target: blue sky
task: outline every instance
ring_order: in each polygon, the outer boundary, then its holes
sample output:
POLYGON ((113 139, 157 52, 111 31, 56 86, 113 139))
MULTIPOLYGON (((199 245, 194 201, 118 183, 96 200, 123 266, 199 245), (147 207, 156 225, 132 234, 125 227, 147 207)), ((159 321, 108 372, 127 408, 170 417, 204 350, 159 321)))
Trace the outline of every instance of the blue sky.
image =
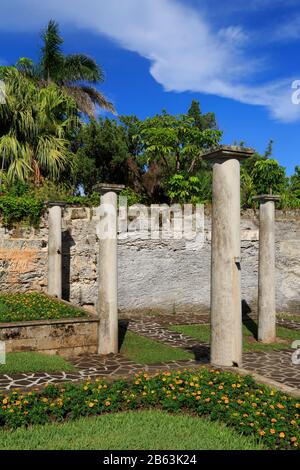
POLYGON ((119 114, 135 114, 142 118, 159 112, 164 108, 173 113, 184 113, 194 98, 200 101, 203 112, 215 111, 220 128, 224 131, 224 144, 242 141, 263 153, 270 138, 274 140, 274 155, 290 174, 296 164, 300 164, 299 153, 300 106, 291 102, 291 83, 300 78, 300 0, 184 0, 1 0, 0 47, 0 63, 12 64, 20 57, 38 58, 39 32, 51 17, 60 23, 65 42, 64 46, 66 53, 82 52, 93 56, 103 67, 106 73, 106 82, 101 88, 114 103, 119 114))

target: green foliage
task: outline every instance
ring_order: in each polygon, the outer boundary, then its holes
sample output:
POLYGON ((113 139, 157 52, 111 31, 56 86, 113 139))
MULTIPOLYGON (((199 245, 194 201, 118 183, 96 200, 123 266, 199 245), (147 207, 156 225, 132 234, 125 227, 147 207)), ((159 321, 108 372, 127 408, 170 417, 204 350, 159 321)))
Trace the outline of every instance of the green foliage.
POLYGON ((38 226, 42 214, 44 209, 44 203, 39 200, 33 199, 27 196, 18 197, 8 196, 0 196, 0 215, 2 219, 2 222, 4 225, 9 227, 15 224, 20 222, 27 223, 33 226, 38 226))
POLYGON ((93 121, 83 127, 78 137, 78 148, 75 161, 74 170, 74 176, 77 185, 80 184, 84 186, 86 192, 90 193, 94 185, 100 181, 108 183, 116 183, 123 184, 127 182, 127 169, 126 162, 129 155, 124 128, 114 120, 99 118, 99 122, 93 121))
POLYGON ((94 192, 87 196, 73 196, 65 198, 64 200, 67 204, 74 205, 89 207, 98 207, 100 204, 100 197, 99 193, 95 192, 94 192))
POLYGON ((0 75, 6 82, 6 92, 7 96, 6 103, 0 106, 0 154, 1 166, 6 172, 8 182, 20 181, 27 182, 34 180, 39 183, 42 177, 46 176, 54 180, 58 179, 63 170, 72 166, 72 155, 68 138, 70 130, 78 127, 78 110, 74 101, 53 84, 46 87, 39 87, 30 79, 24 76, 15 69, 2 67, 0 75))
POLYGON ((168 182, 168 188, 167 193, 172 203, 175 202, 182 204, 187 203, 205 203, 209 201, 211 196, 211 173, 203 174, 201 179, 197 176, 190 176, 185 178, 182 174, 176 174, 171 177, 168 182))
POLYGON ((256 162, 252 171, 251 175, 255 189, 258 195, 261 194, 268 194, 271 192, 274 194, 281 194, 287 186, 288 181, 286 177, 285 170, 283 167, 281 167, 277 161, 272 159, 265 160, 261 160, 256 162))
POLYGON ((85 316, 85 312, 82 310, 42 294, 36 293, 28 293, 26 294, 4 294, 0 295, 0 323, 7 322, 13 322, 37 320, 47 320, 65 318, 76 318, 85 316))
POLYGON ((201 156, 201 152, 219 144, 223 132, 215 129, 209 129, 201 130, 195 126, 195 120, 187 115, 172 116, 163 111, 162 115, 158 115, 152 118, 148 118, 140 125, 140 132, 142 140, 147 164, 149 165, 152 161, 159 161, 164 167, 165 171, 169 177, 175 171, 190 174, 201 168, 202 161, 201 156))
POLYGON ((135 192, 130 188, 126 188, 120 192, 120 196, 122 197, 126 197, 127 199, 127 203, 128 207, 138 204, 141 204, 143 201, 143 199, 141 195, 135 192))
POLYGON ((137 374, 133 379, 105 382, 98 379, 77 385, 71 383, 60 386, 50 385, 42 391, 35 391, 30 394, 19 393, 3 394, 0 398, 0 425, 7 429, 13 429, 23 426, 27 427, 38 424, 44 424, 121 411, 159 408, 166 411, 181 413, 185 411, 200 416, 209 417, 211 421, 221 421, 245 436, 251 436, 268 449, 298 449, 300 435, 299 400, 256 383, 251 376, 242 377, 230 372, 203 368, 193 371, 168 371, 151 377, 146 373, 137 374))
POLYGON ((217 127, 215 114, 211 112, 204 114, 201 113, 200 105, 199 101, 195 100, 193 100, 190 107, 188 111, 188 116, 194 119, 194 126, 198 128, 201 131, 208 129, 216 129, 217 127))

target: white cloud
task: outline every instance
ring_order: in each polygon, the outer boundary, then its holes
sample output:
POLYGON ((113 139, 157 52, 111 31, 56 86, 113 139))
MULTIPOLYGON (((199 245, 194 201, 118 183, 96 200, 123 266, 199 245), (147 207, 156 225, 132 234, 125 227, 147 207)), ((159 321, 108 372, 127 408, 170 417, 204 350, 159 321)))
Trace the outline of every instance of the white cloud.
MULTIPOLYGON (((215 31, 200 8, 196 10, 177 0, 91 0, 52 0, 46 3, 39 0, 12 0, 3 8, 1 15, 6 20, 1 22, 0 28, 4 29, 40 27, 51 17, 65 23, 69 23, 79 28, 85 28, 106 36, 115 41, 123 48, 136 52, 150 61, 150 72, 156 81, 162 85, 166 90, 179 92, 190 91, 213 94, 250 104, 266 106, 273 117, 285 121, 292 121, 300 118, 300 106, 293 105, 291 101, 291 83, 295 76, 287 80, 258 86, 254 84, 256 72, 262 67, 263 60, 250 57, 246 50, 247 34, 240 26, 234 25, 215 31), (12 13, 17 11, 18 15, 12 13)), ((75 46, 80 52, 80 42, 75 46)))

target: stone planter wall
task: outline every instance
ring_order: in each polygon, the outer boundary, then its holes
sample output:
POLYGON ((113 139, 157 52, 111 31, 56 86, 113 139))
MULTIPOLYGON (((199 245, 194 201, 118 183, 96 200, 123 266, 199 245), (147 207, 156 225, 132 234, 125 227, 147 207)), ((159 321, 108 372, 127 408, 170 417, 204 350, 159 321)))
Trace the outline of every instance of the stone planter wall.
POLYGON ((6 352, 16 352, 33 351, 51 355, 58 354, 66 358, 70 358, 85 354, 95 354, 97 351, 97 336, 98 322, 93 319, 87 319, 82 318, 78 319, 53 320, 49 321, 36 321, 0 324, 0 341, 4 341, 6 345, 6 352))

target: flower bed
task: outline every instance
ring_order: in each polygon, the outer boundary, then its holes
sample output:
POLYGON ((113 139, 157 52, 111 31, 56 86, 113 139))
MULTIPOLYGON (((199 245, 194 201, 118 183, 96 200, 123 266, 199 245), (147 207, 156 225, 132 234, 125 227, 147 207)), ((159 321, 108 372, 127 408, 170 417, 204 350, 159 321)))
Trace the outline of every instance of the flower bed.
POLYGON ((270 449, 298 449, 300 437, 300 404, 296 399, 258 384, 250 377, 242 377, 226 372, 203 368, 197 371, 167 372, 158 374, 153 377, 143 373, 137 375, 129 382, 124 380, 108 383, 97 380, 93 383, 89 382, 80 385, 68 384, 62 387, 50 385, 41 392, 37 391, 26 394, 15 392, 9 395, 0 395, 0 425, 6 428, 13 428, 77 418, 84 416, 94 416, 109 412, 158 407, 170 412, 185 411, 208 417, 212 420, 219 420, 236 429, 244 435, 252 435, 266 447, 270 449))
POLYGON ((4 294, 0 295, 0 323, 41 320, 52 320, 66 318, 75 318, 87 316, 85 312, 82 310, 55 299, 39 293, 25 293, 23 294, 4 294))

